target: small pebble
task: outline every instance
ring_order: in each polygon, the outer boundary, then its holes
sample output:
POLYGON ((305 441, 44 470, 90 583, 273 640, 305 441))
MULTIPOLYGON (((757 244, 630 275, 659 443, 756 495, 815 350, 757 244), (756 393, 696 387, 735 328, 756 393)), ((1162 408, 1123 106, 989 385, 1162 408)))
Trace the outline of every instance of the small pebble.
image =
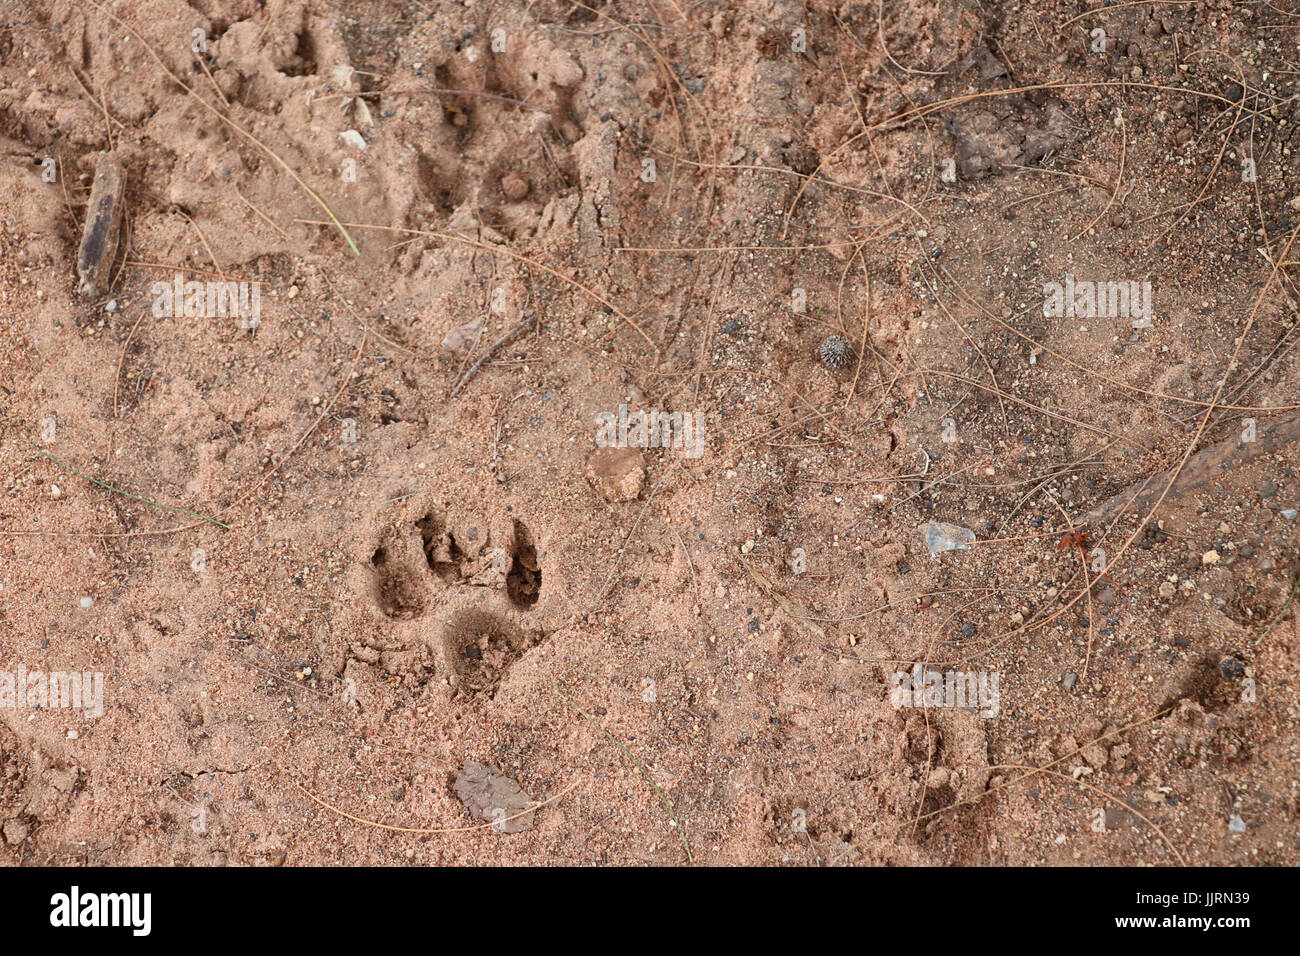
POLYGON ((514 201, 519 201, 525 198, 530 192, 530 183, 523 175, 514 171, 505 174, 501 180, 501 188, 508 198, 514 201))
POLYGON ((1071 672, 1065 675, 1062 685, 1065 689, 1071 689, 1076 685, 1078 677, 1076 673, 1071 672))
POLYGON ((94 598, 90 596, 84 596, 80 598, 79 603, 80 607, 84 609, 88 609, 94 605, 94 598))
POLYGON ((1229 831, 1233 833, 1246 833, 1246 825, 1243 819, 1236 814, 1229 818, 1228 825, 1229 831))
POLYGON ((944 522, 931 522, 924 528, 924 538, 927 549, 932 556, 945 552, 956 550, 968 550, 976 538, 974 531, 965 527, 944 522))

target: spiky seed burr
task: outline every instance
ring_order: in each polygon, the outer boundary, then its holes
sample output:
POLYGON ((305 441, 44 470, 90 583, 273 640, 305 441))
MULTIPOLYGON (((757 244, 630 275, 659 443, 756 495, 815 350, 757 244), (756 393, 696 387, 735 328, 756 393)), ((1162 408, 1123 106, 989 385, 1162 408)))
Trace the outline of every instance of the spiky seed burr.
POLYGON ((828 369, 837 370, 843 367, 848 361, 852 354, 850 343, 843 337, 838 335, 833 335, 826 338, 821 344, 819 350, 819 355, 822 362, 828 369))

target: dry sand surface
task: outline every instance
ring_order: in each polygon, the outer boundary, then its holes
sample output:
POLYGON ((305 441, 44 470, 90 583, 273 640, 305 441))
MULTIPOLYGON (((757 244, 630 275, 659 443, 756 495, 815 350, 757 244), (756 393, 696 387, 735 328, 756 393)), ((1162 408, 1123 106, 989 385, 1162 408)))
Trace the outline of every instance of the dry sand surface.
POLYGON ((1300 289, 1300 11, 1285 2, 1093 2, 551 0, 0 0, 0 860, 7 864, 1293 865, 1300 861, 1297 642, 1300 440, 1297 294, 1300 289))

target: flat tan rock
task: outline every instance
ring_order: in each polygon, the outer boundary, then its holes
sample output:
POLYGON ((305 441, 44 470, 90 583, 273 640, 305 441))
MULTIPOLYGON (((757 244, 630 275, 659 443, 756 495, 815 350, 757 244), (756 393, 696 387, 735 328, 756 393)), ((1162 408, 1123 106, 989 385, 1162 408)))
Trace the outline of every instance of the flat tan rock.
POLYGON ((645 482, 645 461, 640 449, 625 447, 603 447, 593 450, 587 461, 587 475, 605 499, 611 501, 630 501, 639 498, 645 482))

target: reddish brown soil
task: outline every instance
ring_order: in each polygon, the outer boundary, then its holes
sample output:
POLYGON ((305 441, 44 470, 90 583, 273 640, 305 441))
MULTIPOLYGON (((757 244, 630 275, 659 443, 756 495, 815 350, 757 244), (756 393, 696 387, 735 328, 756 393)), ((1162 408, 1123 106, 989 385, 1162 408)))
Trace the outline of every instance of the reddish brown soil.
POLYGON ((1296 343, 1298 21, 1279 4, 930 3, 574 3, 255 0, 0 3, 0 669, 102 671, 104 714, 0 705, 0 860, 10 864, 682 864, 744 864, 1292 864, 1299 860, 1296 609, 1300 447, 1283 440, 1204 483, 1087 527, 1087 548, 1056 546, 1091 510, 1255 422, 1260 442, 1300 395, 1296 343), (107 292, 80 295, 77 257, 95 163, 110 147, 125 169, 125 227, 107 292), (622 406, 701 415, 703 454, 660 448, 593 458, 598 417, 622 406), (998 714, 891 704, 890 677, 920 662, 1000 675, 998 714), (1151 282, 1154 319, 1044 317, 1044 284, 1079 279, 1151 282), (261 282, 261 322, 154 314, 155 285, 183 279, 261 282), (975 546, 931 557, 923 533, 932 520, 972 529, 975 546), (817 349, 833 333, 852 346, 844 368, 827 369, 817 349), (348 226, 356 255, 308 190, 348 226), (497 802, 525 814, 492 828, 497 802))

